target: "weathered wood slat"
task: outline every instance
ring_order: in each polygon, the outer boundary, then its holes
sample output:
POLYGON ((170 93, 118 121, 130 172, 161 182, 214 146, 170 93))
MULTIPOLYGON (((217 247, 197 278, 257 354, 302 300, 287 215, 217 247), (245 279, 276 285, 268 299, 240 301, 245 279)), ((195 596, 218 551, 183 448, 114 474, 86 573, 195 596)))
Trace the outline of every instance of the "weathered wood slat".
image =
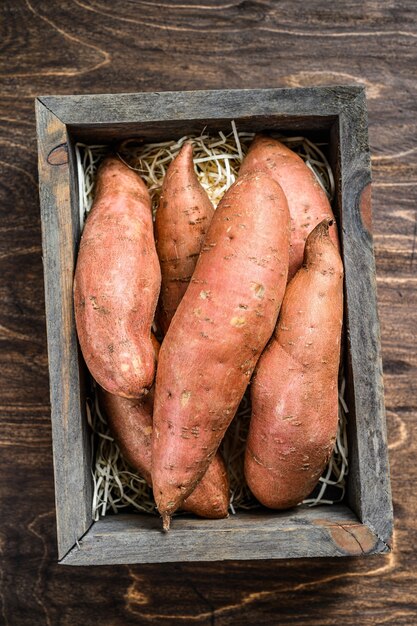
POLYGON ((72 287, 74 262, 79 231, 76 211, 71 208, 71 192, 74 176, 69 167, 67 127, 48 109, 37 100, 36 106, 38 137, 38 161, 40 177, 40 190, 42 225, 43 261, 44 265, 51 409, 53 439, 58 546, 58 552, 61 558, 87 530, 91 523, 91 462, 85 413, 85 404, 80 393, 82 382, 80 375, 73 310, 72 287))
POLYGON ((340 90, 333 88, 322 88, 319 93, 314 89, 269 89, 217 90, 108 95, 104 94, 84 96, 42 96, 41 101, 48 107, 68 126, 70 133, 80 141, 91 142, 116 142, 136 135, 146 141, 158 141, 177 138, 185 133, 198 134, 203 131, 230 132, 230 119, 239 119, 239 130, 253 132, 277 129, 277 119, 279 119, 279 130, 299 133, 330 128, 344 104, 354 99, 361 89, 356 86, 344 86, 340 90))
POLYGON ((380 552, 386 552, 389 548, 365 526, 361 524, 355 515, 345 505, 311 508, 300 507, 293 511, 282 513, 261 512, 240 514, 224 520, 202 520, 182 517, 174 518, 171 531, 163 533, 159 518, 147 515, 126 515, 108 516, 97 522, 61 562, 67 565, 101 565, 121 563, 147 563, 189 561, 208 561, 313 557, 355 556, 380 552))
POLYGON ((350 396, 349 436, 350 454, 349 500, 353 508, 362 521, 370 526, 384 542, 391 544, 393 524, 385 415, 379 323, 376 296, 375 266, 371 233, 371 215, 370 198, 367 194, 370 188, 370 159, 367 135, 367 115, 364 91, 345 107, 339 118, 341 195, 342 209, 341 213, 343 252, 346 292, 346 314, 348 345, 348 388, 350 396))
POLYGON ((330 120, 338 115, 341 109, 361 92, 361 87, 355 86, 334 87, 287 89, 252 89, 150 92, 123 94, 109 94, 57 96, 40 96, 40 101, 53 112, 62 122, 70 127, 93 126, 156 122, 168 120, 197 120, 260 116, 267 117, 279 113, 282 119, 299 117, 321 117, 330 120))

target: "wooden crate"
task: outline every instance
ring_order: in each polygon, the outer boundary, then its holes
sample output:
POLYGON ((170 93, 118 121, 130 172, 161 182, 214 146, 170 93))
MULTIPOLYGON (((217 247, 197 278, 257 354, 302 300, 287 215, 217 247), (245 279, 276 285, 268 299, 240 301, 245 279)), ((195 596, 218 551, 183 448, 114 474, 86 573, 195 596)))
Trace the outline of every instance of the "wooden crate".
POLYGON ((373 250, 371 232, 370 171, 365 94, 361 87, 322 87, 318 88, 177 92, 76 96, 47 96, 36 99, 41 207, 52 419, 59 563, 74 565, 239 559, 258 559, 358 555, 387 552, 391 547, 392 517, 373 250), (213 521, 176 517, 171 532, 163 534, 158 516, 112 514, 93 524, 90 436, 85 416, 84 365, 77 346, 72 299, 72 281, 80 232, 74 146, 76 142, 103 143, 139 135, 148 140, 165 140, 203 131, 229 131, 232 118, 241 131, 278 131, 302 133, 330 141, 330 160, 336 180, 336 211, 342 243, 345 272, 345 326, 349 448, 350 466, 346 501, 342 504, 312 508, 302 506, 287 512, 262 511, 241 513, 224 520, 213 521))

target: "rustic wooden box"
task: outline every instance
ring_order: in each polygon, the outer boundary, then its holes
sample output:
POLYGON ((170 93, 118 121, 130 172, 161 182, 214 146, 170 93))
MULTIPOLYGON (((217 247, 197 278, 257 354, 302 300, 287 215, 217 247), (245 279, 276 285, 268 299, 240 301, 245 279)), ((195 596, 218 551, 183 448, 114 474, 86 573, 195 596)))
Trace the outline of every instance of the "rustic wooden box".
POLYGON ((373 554, 391 550, 392 512, 387 451, 374 262, 371 233, 370 172, 365 94, 361 87, 177 92, 79 96, 49 96, 36 99, 39 152, 39 168, 54 457, 59 562, 74 565, 239 559, 259 559, 373 554), (309 509, 305 505, 287 512, 240 513, 225 520, 211 521, 179 517, 170 532, 162 534, 160 518, 138 514, 109 516, 93 524, 90 437, 87 428, 83 382, 85 368, 77 347, 72 298, 72 280, 80 232, 74 146, 76 142, 99 143, 140 135, 148 140, 164 140, 207 129, 228 131, 233 118, 241 131, 277 130, 321 136, 330 142, 330 158, 337 185, 336 211, 342 243, 345 272, 345 293, 346 363, 349 415, 349 444, 350 466, 346 503, 309 509))

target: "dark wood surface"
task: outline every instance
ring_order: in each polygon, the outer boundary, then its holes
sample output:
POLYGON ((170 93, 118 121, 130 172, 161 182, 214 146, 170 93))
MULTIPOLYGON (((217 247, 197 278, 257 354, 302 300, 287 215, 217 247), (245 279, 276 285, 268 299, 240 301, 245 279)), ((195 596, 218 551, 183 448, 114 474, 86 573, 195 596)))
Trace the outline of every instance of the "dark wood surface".
POLYGON ((417 216, 416 9, 413 1, 353 2, 192 1, 174 2, 83 0, 52 2, 36 0, 5 0, 1 5, 0 110, 1 130, 0 315, 1 361, 0 492, 1 500, 0 623, 15 625, 55 624, 258 624, 386 624, 411 626, 417 622, 416 578, 417 503, 416 426, 417 367, 416 348, 416 220, 417 216), (182 89, 305 86, 334 83, 366 85, 367 90, 373 173, 373 221, 395 522, 394 553, 366 558, 241 562, 78 568, 56 566, 54 500, 36 152, 34 97, 43 94, 155 91, 182 89))

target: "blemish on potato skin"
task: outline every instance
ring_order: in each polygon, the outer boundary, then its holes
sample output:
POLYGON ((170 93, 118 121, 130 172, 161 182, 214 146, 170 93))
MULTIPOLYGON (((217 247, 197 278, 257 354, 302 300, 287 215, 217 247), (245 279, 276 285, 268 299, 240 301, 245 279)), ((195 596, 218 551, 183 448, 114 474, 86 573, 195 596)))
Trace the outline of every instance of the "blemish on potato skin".
POLYGON ((92 308, 100 313, 107 314, 111 312, 106 308, 103 306, 98 305, 97 300, 98 299, 94 296, 89 296, 89 299, 91 303, 92 308))
POLYGON ((261 466, 262 467, 269 470, 273 469, 273 468, 268 466, 261 461, 260 458, 255 455, 250 449, 249 452, 254 462, 261 466))
POLYGON ((196 218, 193 220, 189 220, 189 225, 197 225, 201 223, 207 219, 206 217, 198 217, 200 218, 196 218))
POLYGON ((253 282, 251 284, 251 289, 254 293, 257 298, 262 299, 264 295, 265 291, 265 287, 262 284, 253 282))
POLYGON ((199 297, 202 299, 209 299, 210 297, 211 292, 208 290, 204 290, 200 291, 199 297))
POLYGON ((188 404, 192 394, 191 391, 185 390, 184 390, 181 395, 180 402, 181 400, 181 406, 184 407, 188 404))
POLYGON ((180 438, 181 437, 183 439, 190 439, 190 435, 187 427, 182 427, 181 432, 180 438))
POLYGON ((198 279, 194 277, 192 277, 191 280, 192 283, 197 284, 203 284, 201 285, 207 284, 207 280, 205 279, 198 279))
POLYGON ((262 258, 258 259, 257 257, 247 257, 258 266, 264 268, 266 268, 268 265, 268 259, 266 258, 262 258))
POLYGON ((243 317, 235 316, 230 320, 230 324, 235 327, 239 328, 244 326, 246 323, 246 319, 243 317))
POLYGON ((216 243, 210 243, 212 244, 208 244, 204 245, 201 249, 201 252, 207 252, 212 250, 216 245, 216 243))

